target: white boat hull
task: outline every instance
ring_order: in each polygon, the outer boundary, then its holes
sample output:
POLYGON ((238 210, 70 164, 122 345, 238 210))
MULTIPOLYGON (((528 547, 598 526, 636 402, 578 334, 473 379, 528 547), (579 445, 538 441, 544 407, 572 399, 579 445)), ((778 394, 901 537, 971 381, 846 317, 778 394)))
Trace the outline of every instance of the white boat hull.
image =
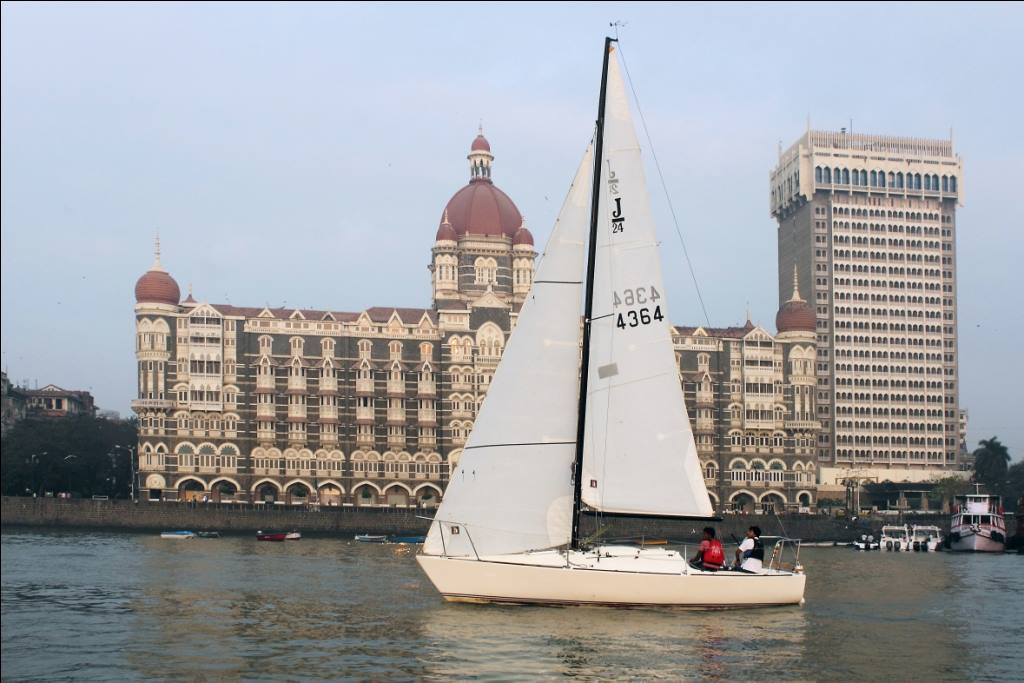
POLYGON ((665 553, 660 566, 651 565, 659 561, 657 557, 622 556, 566 566, 564 553, 540 553, 501 558, 455 558, 420 554, 416 559, 445 600, 459 602, 618 606, 622 607, 659 606, 730 608, 802 604, 806 578, 804 574, 778 571, 762 574, 726 571, 706 572, 682 568, 685 564, 677 553, 665 553), (675 555, 675 563, 668 555, 675 555))
POLYGON ((995 541, 988 537, 975 533, 971 533, 949 542, 951 551, 970 552, 986 552, 1001 553, 1005 552, 1005 543, 995 541))

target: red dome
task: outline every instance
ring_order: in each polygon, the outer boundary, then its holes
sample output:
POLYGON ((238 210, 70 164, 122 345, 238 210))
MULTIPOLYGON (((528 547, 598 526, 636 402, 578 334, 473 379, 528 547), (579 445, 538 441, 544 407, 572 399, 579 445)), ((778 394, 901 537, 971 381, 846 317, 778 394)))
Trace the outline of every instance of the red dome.
POLYGON ((525 245, 534 246, 534 240, 532 235, 526 227, 521 227, 515 234, 513 238, 513 245, 525 245))
POLYGON ((445 210, 452 227, 459 237, 468 234, 512 238, 522 226, 522 216, 511 199, 488 179, 475 177, 469 184, 458 191, 449 201, 445 210))
POLYGON ((443 221, 436 234, 436 241, 457 241, 457 234, 451 224, 448 222, 443 221))
POLYGON ((490 152, 491 150, 489 143, 482 133, 476 136, 472 143, 471 147, 471 151, 485 151, 490 152))
POLYGON ((776 327, 779 332, 799 331, 816 332, 816 314, 814 310, 807 302, 800 300, 791 300, 784 303, 777 313, 776 320, 776 327))
POLYGON ((135 286, 135 298, 138 303, 156 303, 176 305, 180 302, 180 290, 178 284, 165 270, 150 270, 140 277, 135 286))

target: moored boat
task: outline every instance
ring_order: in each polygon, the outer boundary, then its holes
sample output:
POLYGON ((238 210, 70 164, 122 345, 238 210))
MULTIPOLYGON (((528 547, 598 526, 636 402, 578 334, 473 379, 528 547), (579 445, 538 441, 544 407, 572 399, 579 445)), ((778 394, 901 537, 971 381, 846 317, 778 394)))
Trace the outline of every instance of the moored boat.
POLYGON ((301 533, 297 531, 286 532, 285 539, 288 540, 301 540, 301 533))
POLYGON ((216 531, 201 531, 196 534, 199 538, 209 539, 214 538, 220 538, 220 533, 216 531))
POLYGON ((412 545, 424 543, 426 537, 421 535, 411 535, 407 536, 393 536, 389 538, 388 542, 394 544, 408 544, 412 545))
POLYGON ((943 541, 941 529, 937 526, 933 525, 913 525, 911 532, 911 539, 912 551, 931 552, 938 551, 943 541))
POLYGON ((354 540, 358 542, 383 544, 387 542, 388 538, 386 535, 361 534, 359 535, 355 535, 354 540))
POLYGON ((160 536, 162 539, 181 540, 186 540, 193 539, 197 536, 194 532, 181 530, 183 531, 166 531, 161 533, 160 536))
POLYGON ((1001 553, 1005 551, 1006 531, 1003 507, 999 496, 976 493, 956 497, 949 538, 949 548, 954 551, 971 552, 986 552, 1001 553))
POLYGON ((886 525, 881 528, 880 543, 880 549, 887 551, 906 551, 910 550, 910 533, 907 525, 886 525))
POLYGON ((268 532, 258 531, 256 537, 257 541, 280 542, 286 541, 287 533, 283 532, 268 532))
POLYGON ((854 548, 861 551, 866 551, 877 550, 881 547, 879 541, 875 540, 874 535, 862 535, 859 540, 854 541, 851 545, 854 548))

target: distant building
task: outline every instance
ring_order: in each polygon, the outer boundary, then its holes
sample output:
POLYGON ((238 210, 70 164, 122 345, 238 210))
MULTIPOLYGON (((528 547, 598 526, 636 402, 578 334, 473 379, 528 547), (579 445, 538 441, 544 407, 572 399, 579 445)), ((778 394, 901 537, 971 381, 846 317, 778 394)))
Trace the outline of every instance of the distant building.
POLYGON ((40 389, 21 389, 27 399, 27 416, 36 417, 59 418, 82 414, 95 416, 96 410, 93 397, 90 392, 82 390, 66 390, 52 383, 40 389))
POLYGON ((815 341, 813 312, 801 298, 795 282, 792 296, 779 312, 776 322, 779 331, 776 336, 749 321, 743 327, 717 328, 675 328, 674 341, 680 360, 685 395, 706 485, 716 508, 724 511, 771 512, 797 511, 817 506, 816 442, 820 425, 815 416, 815 341))
POLYGON ((950 140, 930 140, 810 130, 782 154, 770 178, 770 211, 778 222, 779 302, 788 294, 787 276, 796 268, 815 309, 817 342, 817 416, 823 425, 817 448, 821 484, 837 485, 852 472, 881 481, 927 481, 959 470, 961 452, 958 395, 956 276, 956 208, 962 200, 962 166, 950 140))
POLYGON ((2 388, 2 431, 6 432, 11 426, 26 416, 27 403, 24 391, 10 382, 6 372, 3 372, 0 381, 0 388, 2 388))
MULTIPOLYGON (((148 500, 203 498, 275 504, 317 502, 321 505, 436 507, 462 450, 534 276, 534 241, 513 201, 493 184, 491 147, 481 133, 470 145, 470 182, 453 195, 441 213, 430 257, 432 303, 429 308, 376 307, 357 312, 232 306, 180 298, 179 286, 157 260, 135 285, 138 398, 131 403, 139 418, 139 469, 148 500)), ((780 334, 775 338, 761 328, 676 329, 676 346, 705 477, 717 505, 747 510, 788 509, 815 504, 813 441, 818 427, 813 417, 813 314, 796 294, 780 314, 780 334)), ((530 487, 530 474, 524 471, 521 486, 530 487)))

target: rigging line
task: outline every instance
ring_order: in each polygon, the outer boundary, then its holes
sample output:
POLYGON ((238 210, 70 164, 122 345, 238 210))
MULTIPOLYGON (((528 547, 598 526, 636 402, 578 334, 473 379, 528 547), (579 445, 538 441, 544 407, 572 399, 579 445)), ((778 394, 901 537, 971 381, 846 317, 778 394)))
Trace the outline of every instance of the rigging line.
POLYGON ((514 447, 517 446, 536 446, 559 445, 575 445, 577 441, 561 441, 557 442, 526 442, 485 444, 470 446, 465 446, 463 450, 469 450, 483 448, 514 447))
POLYGON ((696 291, 697 297, 705 317, 708 327, 712 325, 688 250, 680 228, 676 212, 670 196, 664 176, 640 103, 636 90, 627 65, 625 55, 619 42, 619 52, 628 83, 636 104, 637 110, 659 178, 673 221, 676 233, 681 244, 686 262, 696 291))

